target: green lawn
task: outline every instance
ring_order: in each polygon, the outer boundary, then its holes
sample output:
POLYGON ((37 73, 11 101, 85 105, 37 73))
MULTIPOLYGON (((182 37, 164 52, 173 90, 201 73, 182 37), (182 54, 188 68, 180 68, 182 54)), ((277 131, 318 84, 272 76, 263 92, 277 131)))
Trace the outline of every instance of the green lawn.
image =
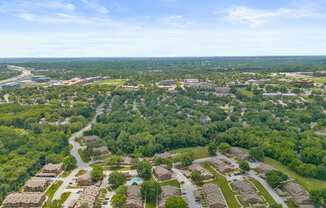
POLYGON ((270 205, 275 204, 276 204, 276 202, 266 189, 265 189, 261 183, 256 180, 252 178, 249 180, 256 186, 260 193, 266 200, 270 205))
POLYGON ((64 192, 61 196, 59 202, 60 208, 66 200, 67 200, 71 193, 72 192, 64 192))
POLYGON ((59 181, 54 182, 47 191, 46 194, 48 198, 46 203, 44 204, 43 208, 50 208, 51 204, 50 206, 53 197, 58 188, 62 185, 63 181, 59 180, 59 181))
POLYGON ((236 193, 234 193, 231 189, 228 184, 228 182, 225 177, 221 175, 208 163, 204 163, 203 166, 209 171, 213 174, 215 175, 215 183, 220 187, 225 198, 229 207, 230 208, 239 208, 241 207, 235 197, 236 193))
POLYGON ((207 147, 192 147, 188 148, 182 148, 172 151, 174 153, 182 153, 190 151, 192 151, 194 156, 194 159, 198 159, 206 157, 210 156, 209 155, 207 147))
POLYGON ((87 172, 86 171, 82 169, 83 170, 79 170, 77 174, 74 176, 78 177, 83 175, 87 172))
POLYGON ((145 208, 156 208, 156 204, 154 203, 146 203, 145 206, 145 208))
POLYGON ((292 178, 294 179, 300 184, 307 190, 310 191, 315 190, 326 189, 326 181, 310 178, 298 175, 298 174, 293 171, 289 168, 285 166, 279 162, 270 158, 266 158, 264 161, 265 163, 270 165, 292 178))
POLYGON ((122 85, 124 84, 126 80, 122 79, 105 79, 107 80, 102 80, 94 83, 97 84, 102 85, 117 86, 122 85))
POLYGON ((160 185, 163 186, 167 185, 174 186, 180 188, 180 183, 176 180, 169 180, 167 181, 161 182, 160 185))

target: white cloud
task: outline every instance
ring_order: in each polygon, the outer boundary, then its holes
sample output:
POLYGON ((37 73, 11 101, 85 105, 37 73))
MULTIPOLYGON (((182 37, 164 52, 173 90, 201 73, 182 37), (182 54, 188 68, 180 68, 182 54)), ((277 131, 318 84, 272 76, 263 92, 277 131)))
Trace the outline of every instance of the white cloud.
POLYGON ((135 30, 123 29, 116 30, 98 30, 79 32, 51 33, 47 32, 31 33, 4 33, 0 34, 0 45, 7 50, 0 51, 0 57, 63 57, 112 57, 131 56, 135 57, 150 56, 244 56, 267 55, 320 55, 326 53, 326 30, 321 28, 309 29, 283 30, 279 29, 254 31, 248 30, 225 30, 217 29, 205 30, 171 29, 163 28, 135 30), (296 38, 293 38, 293 34, 296 34, 296 38))
POLYGON ((181 15, 168 15, 170 16, 166 16, 162 18, 161 17, 161 22, 166 25, 178 28, 185 28, 188 24, 185 20, 183 16, 181 15))
POLYGON ((76 5, 75 5, 64 0, 35 0, 31 1, 21 0, 13 0, 11 1, 4 1, 0 3, 0 12, 5 13, 9 13, 30 12, 43 12, 49 10, 60 10, 68 12, 74 11, 76 9, 76 5))
POLYGON ((81 0, 87 8, 101 14, 108 14, 109 12, 108 8, 107 8, 99 3, 98 0, 81 0))
POLYGON ((264 9, 258 9, 252 8, 245 6, 235 6, 225 11, 226 19, 233 23, 243 23, 247 24, 252 27, 260 26, 268 22, 276 19, 289 18, 293 19, 298 18, 313 18, 311 17, 320 18, 325 18, 326 16, 324 14, 304 8, 288 8, 268 9, 270 10, 264 9))

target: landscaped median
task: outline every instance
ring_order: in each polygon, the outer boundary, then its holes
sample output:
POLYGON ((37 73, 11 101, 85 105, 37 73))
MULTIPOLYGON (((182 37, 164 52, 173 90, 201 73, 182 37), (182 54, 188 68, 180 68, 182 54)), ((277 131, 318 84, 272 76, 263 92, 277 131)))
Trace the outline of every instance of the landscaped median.
POLYGON ((58 188, 63 184, 63 181, 59 180, 57 181, 55 181, 49 188, 46 193, 47 197, 47 201, 43 207, 44 208, 49 208, 51 204, 52 200, 53 197, 58 188))
POLYGON ((269 205, 276 204, 276 202, 273 198, 263 186, 262 184, 253 178, 250 178, 249 181, 254 184, 254 185, 258 190, 260 195, 262 195, 269 205))
POLYGON ((220 187, 223 194, 227 203, 229 208, 240 208, 242 207, 239 203, 236 198, 236 193, 232 191, 232 190, 228 182, 224 176, 219 173, 207 162, 203 163, 203 166, 215 176, 214 182, 220 187))

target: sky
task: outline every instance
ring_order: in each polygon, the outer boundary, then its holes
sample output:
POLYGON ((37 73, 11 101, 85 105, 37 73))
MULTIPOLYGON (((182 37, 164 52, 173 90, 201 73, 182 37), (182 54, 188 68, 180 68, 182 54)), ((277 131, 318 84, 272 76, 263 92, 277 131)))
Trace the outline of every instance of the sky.
POLYGON ((321 0, 0 0, 0 57, 160 57, 193 56, 258 56, 281 55, 326 55, 326 0, 321 0))

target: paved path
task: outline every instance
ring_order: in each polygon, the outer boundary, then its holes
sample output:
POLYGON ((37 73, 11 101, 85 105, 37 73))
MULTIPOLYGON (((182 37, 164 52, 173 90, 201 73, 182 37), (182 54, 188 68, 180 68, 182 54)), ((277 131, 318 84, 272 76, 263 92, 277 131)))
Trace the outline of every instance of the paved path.
POLYGON ((171 168, 174 173, 177 180, 181 185, 181 191, 186 194, 185 195, 186 201, 188 205, 188 207, 193 208, 201 208, 201 207, 200 203, 196 202, 195 199, 195 192, 197 189, 195 185, 193 185, 189 179, 183 175, 181 171, 175 168, 171 168))
POLYGON ((70 153, 76 160, 77 162, 77 168, 72 171, 70 175, 66 177, 61 179, 62 181, 63 179, 63 183, 58 189, 55 193, 52 200, 56 200, 60 199, 61 195, 65 192, 68 186, 72 183, 74 183, 75 175, 81 170, 91 171, 92 168, 91 168, 89 164, 84 162, 81 158, 78 152, 78 151, 81 147, 81 145, 75 140, 78 138, 82 136, 83 136, 84 132, 90 130, 93 124, 96 123, 96 119, 98 115, 102 114, 104 104, 102 104, 98 106, 96 110, 96 114, 92 120, 83 128, 82 129, 75 133, 69 138, 69 142, 72 146, 70 153))

